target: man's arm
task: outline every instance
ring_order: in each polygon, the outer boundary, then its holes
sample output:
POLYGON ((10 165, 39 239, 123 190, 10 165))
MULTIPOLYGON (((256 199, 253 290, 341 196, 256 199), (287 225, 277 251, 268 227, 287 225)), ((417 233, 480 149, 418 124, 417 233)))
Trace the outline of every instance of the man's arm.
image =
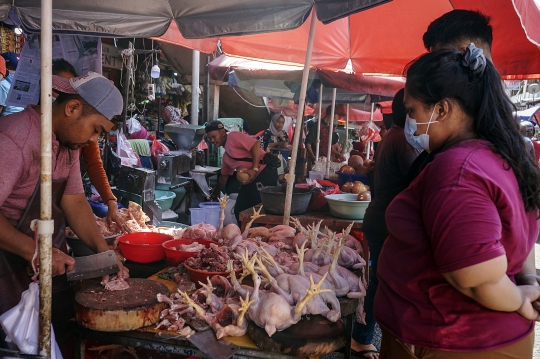
POLYGON ((255 142, 251 148, 250 151, 252 159, 252 168, 247 170, 248 171, 242 171, 249 175, 249 179, 244 183, 246 184, 251 183, 257 176, 259 171, 255 171, 254 168, 259 168, 260 166, 260 147, 259 142, 255 142))
POLYGON ((222 190, 226 183, 228 179, 229 175, 220 174, 217 184, 211 195, 212 200, 213 199, 217 199, 219 196, 221 190, 222 190))
MULTIPOLYGON (((0 213, 0 248, 19 256, 30 263, 34 255, 35 249, 35 244, 34 240, 18 230, 0 213)), ((73 258, 53 247, 52 254, 52 275, 55 276, 64 274, 65 272, 73 269, 75 262, 73 258)))
MULTIPOLYGON (((83 242, 86 245, 96 253, 100 253, 109 250, 108 246, 103 236, 100 232, 94 220, 94 215, 84 195, 85 194, 71 194, 69 195, 64 195, 61 202, 61 207, 71 228, 83 242)), ((124 278, 129 278, 129 271, 118 261, 119 269, 120 269, 118 274, 124 278)))

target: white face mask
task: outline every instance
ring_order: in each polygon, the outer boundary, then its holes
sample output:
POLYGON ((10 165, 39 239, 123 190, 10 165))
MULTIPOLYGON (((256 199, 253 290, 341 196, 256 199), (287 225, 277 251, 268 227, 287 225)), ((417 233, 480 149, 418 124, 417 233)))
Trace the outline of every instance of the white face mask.
POLYGON ((428 122, 417 123, 416 120, 407 115, 404 129, 404 133, 407 141, 416 149, 422 149, 428 151, 430 150, 429 143, 429 136, 428 132, 430 124, 438 122, 440 121, 431 121, 435 110, 435 106, 428 122), (415 135, 417 128, 417 124, 424 124, 428 124, 425 134, 415 135))

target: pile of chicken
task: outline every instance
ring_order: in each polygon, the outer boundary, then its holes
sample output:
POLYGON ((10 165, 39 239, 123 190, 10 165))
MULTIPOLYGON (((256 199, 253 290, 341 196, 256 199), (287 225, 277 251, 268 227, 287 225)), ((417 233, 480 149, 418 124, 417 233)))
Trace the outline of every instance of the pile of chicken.
MULTIPOLYGON (((144 212, 141 206, 136 203, 130 201, 128 207, 129 208, 122 208, 118 210, 119 217, 123 219, 131 232, 158 232, 172 235, 175 238, 183 238, 184 229, 178 228, 169 228, 149 226, 145 224, 151 220, 144 212)), ((118 227, 116 223, 108 224, 105 218, 94 216, 98 228, 103 236, 106 237, 116 236, 122 234, 122 230, 118 227)), ((70 227, 66 227, 65 232, 66 236, 76 238, 77 236, 71 229, 70 227)))
MULTIPOLYGON (((264 227, 251 228, 253 221, 264 215, 255 210, 243 233, 236 225, 230 224, 223 229, 223 210, 220 224, 213 237, 235 255, 242 265, 243 273, 237 278, 233 261, 227 263, 228 279, 221 276, 213 276, 191 295, 180 290, 169 297, 159 294, 158 300, 169 304, 169 308, 163 311, 157 329, 177 332, 186 336, 193 334, 193 330, 201 330, 190 324, 198 318, 197 325, 202 321, 214 330, 218 339, 225 336, 240 336, 246 333, 248 319, 263 328, 270 337, 277 331, 281 331, 300 321, 303 315, 322 315, 334 323, 342 316, 338 297, 359 298, 359 304, 356 314, 357 321, 365 323, 363 301, 366 293, 364 276, 358 276, 350 270, 363 268, 366 264, 361 255, 361 244, 349 234, 353 223, 339 234, 326 229, 323 234, 320 230, 321 222, 303 227, 297 219, 292 220, 294 227, 280 225, 269 229, 264 227), (250 275, 254 286, 241 285, 243 279, 250 275)), ((226 197, 220 201, 224 210, 227 201, 226 197)))

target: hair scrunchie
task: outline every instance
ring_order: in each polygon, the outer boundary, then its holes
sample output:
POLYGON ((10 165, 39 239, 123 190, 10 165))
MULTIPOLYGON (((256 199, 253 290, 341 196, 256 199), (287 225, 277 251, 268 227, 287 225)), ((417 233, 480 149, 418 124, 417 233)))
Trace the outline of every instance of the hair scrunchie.
POLYGON ((474 76, 482 76, 486 67, 487 63, 485 55, 483 54, 483 50, 475 46, 474 43, 470 43, 463 54, 462 64, 469 69, 474 76))

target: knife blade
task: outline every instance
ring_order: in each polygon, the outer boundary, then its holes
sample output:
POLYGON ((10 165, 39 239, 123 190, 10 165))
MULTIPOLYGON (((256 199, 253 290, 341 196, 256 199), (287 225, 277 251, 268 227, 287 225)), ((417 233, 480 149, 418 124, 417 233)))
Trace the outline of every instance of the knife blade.
POLYGON ((240 347, 224 339, 217 339, 213 331, 211 330, 207 330, 202 332, 198 332, 195 334, 187 338, 187 339, 201 351, 205 354, 214 359, 228 359, 238 351, 240 347))
POLYGON ((119 271, 115 253, 112 249, 107 251, 93 255, 81 257, 75 257, 75 265, 72 271, 67 272, 67 280, 71 281, 84 279, 97 278, 101 277, 105 275, 115 273, 119 271))

